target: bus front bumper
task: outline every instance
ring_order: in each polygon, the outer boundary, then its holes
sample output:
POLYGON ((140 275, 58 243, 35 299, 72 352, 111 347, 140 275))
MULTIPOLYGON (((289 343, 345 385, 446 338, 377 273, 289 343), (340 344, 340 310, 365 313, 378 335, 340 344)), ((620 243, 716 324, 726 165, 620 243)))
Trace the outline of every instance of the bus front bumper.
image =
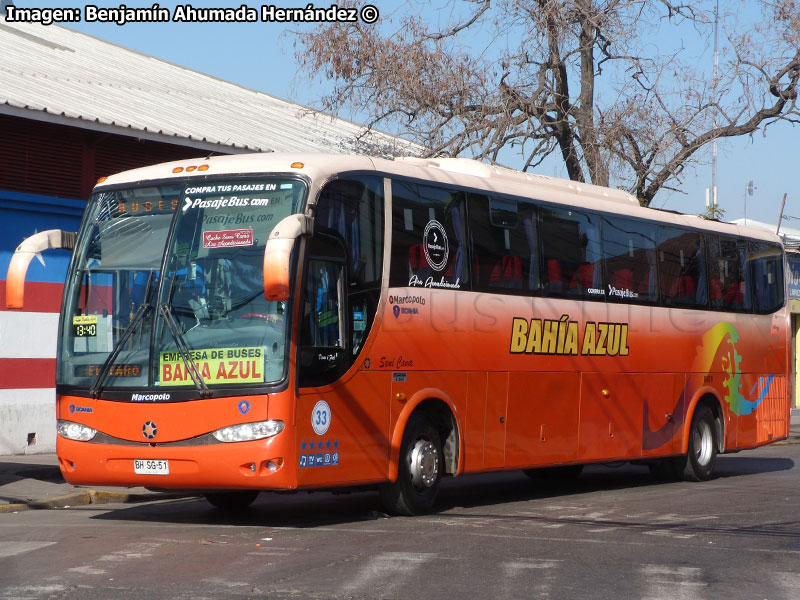
POLYGON ((152 445, 148 444, 118 445, 77 441, 57 436, 57 448, 60 468, 66 481, 74 485, 157 488, 165 490, 274 489, 295 489, 297 485, 296 470, 289 428, 272 438, 243 442, 221 443, 198 446, 152 445))

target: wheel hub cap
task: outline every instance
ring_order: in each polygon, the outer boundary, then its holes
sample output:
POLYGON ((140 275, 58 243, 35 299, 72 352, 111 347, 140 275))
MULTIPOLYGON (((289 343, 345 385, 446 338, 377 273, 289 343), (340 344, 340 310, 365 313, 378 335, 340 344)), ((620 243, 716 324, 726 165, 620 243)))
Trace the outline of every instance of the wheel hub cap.
POLYGON ((694 431, 694 446, 696 450, 696 459, 698 463, 704 466, 709 463, 712 455, 713 445, 713 436, 708 424, 704 423, 694 431))
POLYGON ((413 485, 418 489, 423 489, 431 487, 437 481, 439 468, 438 459, 438 453, 436 447, 431 442, 424 440, 418 440, 415 445, 411 453, 410 459, 410 471, 413 485))

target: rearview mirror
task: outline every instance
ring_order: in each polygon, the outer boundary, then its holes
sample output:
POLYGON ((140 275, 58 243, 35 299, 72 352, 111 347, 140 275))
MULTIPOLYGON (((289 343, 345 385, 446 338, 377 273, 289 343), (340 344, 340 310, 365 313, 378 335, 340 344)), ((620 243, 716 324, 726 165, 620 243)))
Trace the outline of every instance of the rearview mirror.
POLYGON ((26 274, 30 263, 34 256, 43 250, 60 248, 72 250, 75 246, 77 232, 65 232, 61 230, 47 230, 33 235, 25 239, 16 249, 9 264, 6 281, 6 306, 10 309, 22 309, 24 305, 24 287, 26 274))
POLYGON ((264 277, 264 296, 267 301, 288 301, 290 289, 290 265, 292 248, 296 239, 304 235, 310 235, 313 230, 313 221, 311 217, 299 214, 295 214, 282 219, 275 227, 270 235, 265 248, 263 271, 264 277))

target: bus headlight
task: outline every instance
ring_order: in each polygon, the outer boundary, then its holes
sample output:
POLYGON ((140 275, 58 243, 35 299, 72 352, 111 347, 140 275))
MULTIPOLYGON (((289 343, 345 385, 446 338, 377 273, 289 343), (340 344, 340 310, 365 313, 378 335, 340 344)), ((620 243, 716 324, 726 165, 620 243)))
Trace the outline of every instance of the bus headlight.
POLYGON ((222 428, 211 433, 219 442, 236 442, 249 441, 267 438, 279 434, 284 428, 284 422, 277 420, 271 420, 268 421, 240 424, 222 428))
POLYGON ((79 423, 63 420, 57 420, 57 433, 65 438, 78 441, 89 441, 93 439, 97 433, 97 430, 79 423))

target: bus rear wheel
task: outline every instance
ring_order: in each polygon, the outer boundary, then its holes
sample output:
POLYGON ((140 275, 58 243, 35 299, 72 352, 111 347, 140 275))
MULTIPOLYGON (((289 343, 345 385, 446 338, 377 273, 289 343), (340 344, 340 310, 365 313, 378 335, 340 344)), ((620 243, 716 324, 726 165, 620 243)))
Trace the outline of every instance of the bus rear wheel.
POLYGON ((705 481, 711 479, 716 461, 718 444, 717 439, 715 419, 711 409, 707 406, 703 405, 698 407, 694 414, 689 435, 689 444, 687 454, 674 458, 674 468, 678 477, 687 481, 705 481))
POLYGON ((413 414, 409 419, 404 433, 400 451, 400 461, 397 480, 383 484, 380 488, 380 496, 384 507, 390 514, 412 516, 430 511, 435 504, 438 495, 443 469, 442 450, 439 432, 423 414, 413 414))
POLYGON ((243 510, 250 506, 255 500, 259 494, 259 490, 246 490, 244 491, 230 491, 209 493, 205 495, 207 501, 217 508, 227 511, 236 511, 243 510))

